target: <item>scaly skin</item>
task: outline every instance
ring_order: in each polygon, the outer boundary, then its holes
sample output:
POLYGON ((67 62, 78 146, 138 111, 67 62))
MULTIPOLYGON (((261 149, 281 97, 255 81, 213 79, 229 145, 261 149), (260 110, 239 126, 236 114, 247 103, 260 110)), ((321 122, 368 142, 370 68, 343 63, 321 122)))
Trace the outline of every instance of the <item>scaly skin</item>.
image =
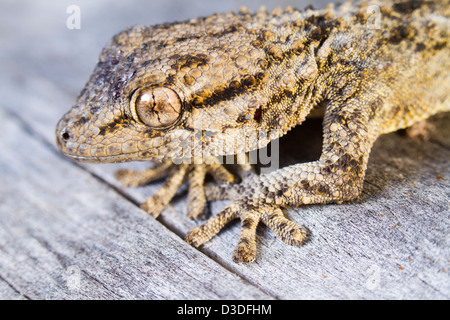
POLYGON ((255 230, 260 221, 275 231, 284 242, 299 246, 308 239, 308 229, 284 218, 281 208, 305 204, 339 202, 355 199, 361 192, 370 150, 379 135, 407 127, 436 113, 450 110, 449 94, 450 90, 450 9, 449 0, 439 1, 378 1, 327 7, 323 10, 276 9, 270 14, 262 10, 252 14, 244 7, 236 14, 217 14, 209 17, 147 27, 137 26, 117 34, 103 50, 94 72, 72 108, 63 117, 57 125, 57 144, 65 155, 78 161, 109 162, 160 160, 161 165, 140 173, 127 170, 120 170, 116 176, 124 185, 133 186, 145 184, 164 176, 169 176, 163 188, 141 206, 155 217, 164 209, 185 179, 189 181, 188 205, 189 217, 196 218, 204 210, 206 200, 231 199, 231 203, 220 213, 187 234, 186 239, 191 245, 198 246, 209 240, 232 219, 240 218, 242 222, 241 237, 233 257, 236 262, 250 262, 256 257, 255 230), (323 113, 323 152, 317 161, 293 165, 260 175, 252 174, 247 163, 240 164, 241 171, 248 174, 241 183, 216 160, 218 156, 245 153, 265 146, 272 140, 285 134, 293 127, 302 123, 308 115, 323 113), (213 175, 220 184, 203 188, 206 173, 213 175))

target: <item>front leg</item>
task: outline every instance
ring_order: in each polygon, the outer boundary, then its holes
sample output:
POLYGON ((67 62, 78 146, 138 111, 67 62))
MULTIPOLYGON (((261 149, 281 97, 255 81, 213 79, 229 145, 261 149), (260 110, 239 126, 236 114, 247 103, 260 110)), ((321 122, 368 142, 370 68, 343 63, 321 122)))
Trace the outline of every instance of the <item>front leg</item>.
POLYGON ((255 239, 256 227, 260 221, 269 227, 285 242, 292 245, 301 245, 307 241, 309 233, 306 228, 286 219, 280 209, 285 207, 319 203, 340 202, 351 200, 357 197, 361 191, 370 149, 376 137, 376 131, 368 128, 377 128, 369 121, 371 115, 360 109, 360 100, 353 103, 348 100, 344 106, 337 104, 327 106, 324 122, 324 141, 322 154, 319 160, 312 162, 293 165, 259 176, 253 175, 249 177, 240 184, 227 186, 211 186, 206 193, 208 200, 221 199, 231 199, 232 203, 221 212, 202 225, 190 231, 186 237, 186 241, 195 246, 199 246, 213 237, 231 220, 240 217, 242 226, 241 237, 234 253, 233 258, 235 262, 249 262, 254 260, 256 256, 256 246, 255 239))

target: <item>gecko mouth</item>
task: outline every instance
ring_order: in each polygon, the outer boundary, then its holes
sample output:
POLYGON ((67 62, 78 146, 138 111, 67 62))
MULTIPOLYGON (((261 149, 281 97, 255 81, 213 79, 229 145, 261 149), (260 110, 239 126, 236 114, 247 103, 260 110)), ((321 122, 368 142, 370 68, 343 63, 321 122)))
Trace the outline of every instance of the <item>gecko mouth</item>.
POLYGON ((130 160, 127 160, 131 158, 129 154, 125 154, 114 156, 83 156, 71 154, 63 152, 63 155, 68 158, 74 160, 78 162, 91 163, 106 163, 125 162, 130 160))
MULTIPOLYGON (((77 162, 92 163, 113 163, 135 161, 139 161, 160 160, 164 157, 150 150, 126 152, 121 151, 116 153, 108 154, 103 150, 98 150, 96 145, 78 144, 68 141, 61 141, 61 137, 57 139, 57 144, 62 154, 66 157, 77 162)), ((64 132, 60 135, 63 136, 64 132)))

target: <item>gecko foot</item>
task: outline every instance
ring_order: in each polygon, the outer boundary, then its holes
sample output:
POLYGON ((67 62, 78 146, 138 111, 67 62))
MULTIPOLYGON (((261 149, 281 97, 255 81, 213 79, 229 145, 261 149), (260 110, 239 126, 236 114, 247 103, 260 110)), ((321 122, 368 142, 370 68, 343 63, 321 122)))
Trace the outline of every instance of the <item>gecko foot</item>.
POLYGON ((429 140, 431 135, 435 129, 435 125, 431 119, 426 119, 412 125, 412 126, 406 129, 406 132, 407 136, 414 140, 418 142, 424 141, 428 141, 429 140))
POLYGON ((256 256, 256 229, 259 223, 262 222, 273 230, 281 240, 291 245, 299 246, 305 243, 309 237, 309 231, 304 227, 286 218, 279 207, 272 205, 266 205, 258 207, 253 207, 249 206, 244 203, 238 201, 231 204, 218 214, 212 217, 204 224, 191 230, 186 236, 185 241, 194 246, 198 247, 208 241, 213 237, 229 222, 234 219, 239 217, 241 221, 241 231, 240 238, 233 254, 233 261, 237 263, 240 262, 251 262, 255 260, 256 256))
POLYGON ((135 187, 145 185, 162 178, 167 177, 163 186, 152 197, 151 195, 140 207, 154 217, 158 217, 161 212, 167 207, 179 188, 186 179, 189 183, 187 207, 188 217, 192 219, 196 219, 204 212, 206 201, 204 182, 207 174, 211 174, 217 183, 224 184, 231 184, 237 181, 235 176, 231 173, 221 164, 214 160, 207 164, 184 164, 176 165, 170 160, 162 163, 152 168, 141 171, 136 171, 124 169, 118 170, 115 174, 116 179, 123 185, 129 187, 135 187))

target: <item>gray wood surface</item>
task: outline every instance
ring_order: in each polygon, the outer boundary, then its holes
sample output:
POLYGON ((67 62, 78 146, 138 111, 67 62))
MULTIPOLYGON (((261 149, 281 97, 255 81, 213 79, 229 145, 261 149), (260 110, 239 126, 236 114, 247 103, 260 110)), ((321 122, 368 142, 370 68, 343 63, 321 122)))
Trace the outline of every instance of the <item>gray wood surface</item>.
MULTIPOLYGON (((112 176, 117 167, 144 168, 150 164, 136 163, 109 165, 82 165, 71 162, 60 155, 54 143, 54 129, 59 118, 71 105, 93 69, 101 48, 113 34, 134 23, 149 24, 184 19, 237 8, 244 2, 253 10, 263 1, 231 1, 226 3, 185 0, 141 2, 76 1, 81 10, 81 30, 66 29, 66 8, 72 1, 5 1, 0 6, 0 97, 0 151, 0 298, 7 299, 450 299, 449 263, 450 259, 449 215, 450 177, 448 170, 450 154, 450 115, 434 118, 435 127, 428 142, 417 142, 399 133, 385 135, 378 140, 372 152, 362 195, 357 201, 339 205, 314 205, 288 210, 286 215, 311 229, 312 238, 304 247, 296 248, 284 244, 264 227, 258 229, 259 255, 254 264, 233 264, 231 256, 239 234, 239 223, 232 224, 198 251, 181 240, 189 229, 199 224, 186 218, 186 194, 181 190, 169 208, 156 220, 138 208, 138 204, 157 190, 161 182, 138 188, 122 188, 112 176)), ((321 145, 320 122, 310 121, 281 140, 280 161, 284 164, 318 158, 321 145)), ((305 6, 297 1, 264 1, 272 9, 276 4, 305 6)), ((213 214, 218 213, 227 201, 219 201, 209 205, 213 214)))

